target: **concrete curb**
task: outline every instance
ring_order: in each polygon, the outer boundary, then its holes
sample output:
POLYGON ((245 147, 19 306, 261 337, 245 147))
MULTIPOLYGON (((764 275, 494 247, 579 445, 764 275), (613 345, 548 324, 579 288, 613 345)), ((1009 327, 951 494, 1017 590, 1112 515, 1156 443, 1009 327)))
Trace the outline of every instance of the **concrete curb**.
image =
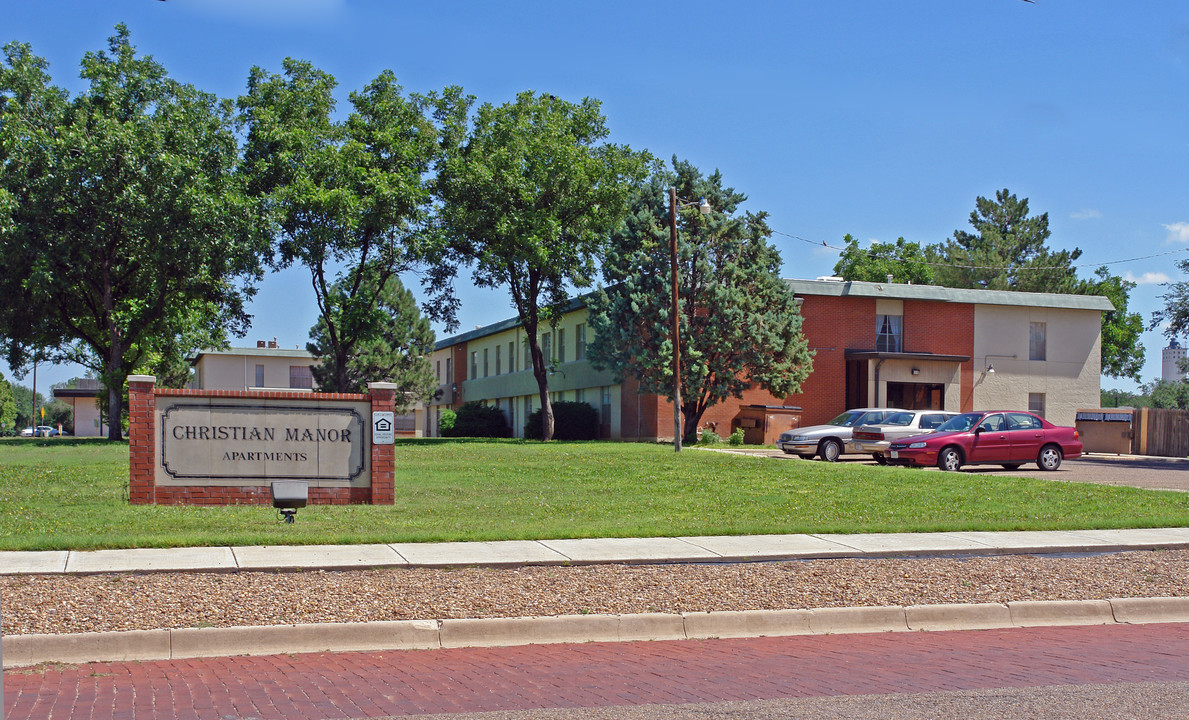
POLYGON ((791 636, 800 635, 887 632, 976 630, 1044 626, 1189 622, 1189 596, 1078 601, 1028 601, 1005 603, 739 611, 673 614, 662 613, 478 619, 458 619, 218 628, 192 628, 52 635, 19 635, 2 637, 4 669, 51 663, 155 661, 190 658, 317 652, 345 652, 506 646, 536 644, 791 636))

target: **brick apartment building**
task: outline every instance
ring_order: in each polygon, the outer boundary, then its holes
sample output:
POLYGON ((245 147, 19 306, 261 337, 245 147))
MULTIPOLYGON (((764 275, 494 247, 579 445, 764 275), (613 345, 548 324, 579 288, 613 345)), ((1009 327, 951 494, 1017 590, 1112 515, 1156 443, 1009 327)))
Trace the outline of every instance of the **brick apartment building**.
MULTIPOLYGON (((1076 409, 1099 405, 1101 315, 1114 308, 1105 297, 960 289, 819 279, 785 281, 801 303, 803 332, 814 354, 813 371, 798 394, 778 398, 756 388, 706 411, 701 424, 725 436, 760 411, 787 408, 801 426, 821 423, 854 406, 930 408, 963 411, 994 408, 1032 409, 1058 424, 1073 424, 1076 409)), ((523 330, 516 320, 508 320, 439 341, 431 360, 441 385, 423 417, 423 434, 434 436, 442 409, 478 400, 503 409, 516 436, 522 436, 525 420, 539 403, 523 330)), ((638 392, 633 378, 617 384, 610 372, 592 368, 584 350, 590 340, 585 303, 578 297, 555 328, 542 328, 541 345, 558 370, 550 379, 551 400, 586 401, 599 411, 605 439, 664 440, 672 438, 672 407, 667 398, 638 392)))

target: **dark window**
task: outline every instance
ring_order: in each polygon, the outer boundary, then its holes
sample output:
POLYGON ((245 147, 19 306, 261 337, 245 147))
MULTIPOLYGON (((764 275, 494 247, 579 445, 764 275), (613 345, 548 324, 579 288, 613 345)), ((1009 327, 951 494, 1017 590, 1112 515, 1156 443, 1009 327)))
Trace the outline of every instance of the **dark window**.
POLYGON ((313 378, 310 366, 290 366, 289 370, 290 380, 289 388, 313 389, 313 378))

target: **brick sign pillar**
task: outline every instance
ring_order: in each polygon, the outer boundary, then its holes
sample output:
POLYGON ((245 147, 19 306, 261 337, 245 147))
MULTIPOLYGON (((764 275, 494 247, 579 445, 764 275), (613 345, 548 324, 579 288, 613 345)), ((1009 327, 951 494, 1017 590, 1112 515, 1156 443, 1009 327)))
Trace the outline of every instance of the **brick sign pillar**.
MULTIPOLYGON (((379 444, 371 442, 371 504, 376 505, 392 505, 395 501, 394 474, 395 460, 393 444, 379 444)), ((393 412, 395 407, 395 397, 398 386, 392 383, 369 383, 368 387, 372 412, 393 412)))
POLYGON ((129 429, 128 433, 130 462, 129 485, 129 497, 131 504, 151 504, 155 502, 155 453, 154 418, 156 410, 155 394, 155 376, 131 375, 127 380, 129 399, 129 429))

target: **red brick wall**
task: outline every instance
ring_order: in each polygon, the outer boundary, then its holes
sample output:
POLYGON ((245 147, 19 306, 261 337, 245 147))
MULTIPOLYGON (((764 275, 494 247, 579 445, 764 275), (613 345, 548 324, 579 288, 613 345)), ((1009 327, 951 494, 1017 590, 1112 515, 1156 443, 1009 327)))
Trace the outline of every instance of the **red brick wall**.
POLYGON ((930 353, 968 356, 972 359, 961 364, 960 403, 959 411, 966 412, 973 410, 974 340, 974 305, 964 304, 905 300, 904 305, 904 348, 906 352, 926 352, 930 353))
MULTIPOLYGON (((702 417, 701 428, 713 430, 725 438, 732 430, 732 423, 743 405, 802 406, 801 426, 821 424, 848 409, 846 399, 846 350, 876 350, 876 303, 875 298, 818 296, 803 296, 802 314, 804 335, 815 354, 812 372, 803 384, 800 393, 781 398, 756 388, 744 392, 742 399, 731 398, 709 409, 702 417)), ((904 305, 904 351, 940 354, 973 356, 974 306, 967 304, 905 300, 904 305)), ((672 436, 672 405, 664 398, 646 396, 644 404, 652 403, 657 410, 652 432, 661 436, 672 436)), ((973 359, 962 364, 961 383, 961 411, 972 410, 973 376, 973 359)), ((628 391, 625 383, 624 406, 628 405, 628 391)))
MULTIPOLYGON (((307 392, 265 391, 186 390, 156 388, 152 382, 129 381, 129 443, 130 451, 129 474, 129 495, 131 504, 198 505, 227 505, 238 504, 271 505, 270 486, 156 486, 155 481, 156 455, 156 397, 165 396, 240 398, 308 401, 314 398, 321 401, 371 402, 373 411, 392 411, 394 406, 394 390, 377 389, 371 395, 350 393, 320 393, 314 396, 307 392)), ((377 446, 373 443, 370 447, 371 487, 309 487, 307 501, 311 504, 394 504, 394 447, 390 445, 377 446)))

